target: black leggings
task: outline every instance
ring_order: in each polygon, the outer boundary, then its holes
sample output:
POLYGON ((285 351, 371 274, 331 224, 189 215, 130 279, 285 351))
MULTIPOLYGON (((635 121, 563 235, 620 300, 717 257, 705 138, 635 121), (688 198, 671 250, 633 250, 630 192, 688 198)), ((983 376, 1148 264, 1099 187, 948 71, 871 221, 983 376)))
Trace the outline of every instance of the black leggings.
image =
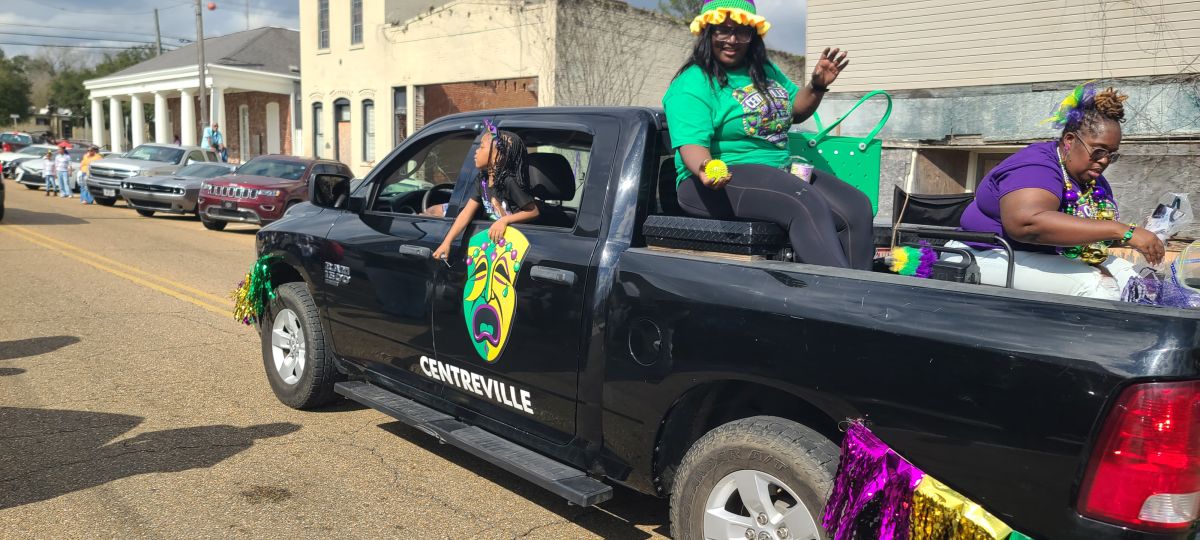
POLYGON ((678 187, 678 201, 683 210, 692 215, 717 219, 739 219, 774 222, 787 229, 796 258, 800 262, 837 267, 870 270, 874 253, 871 204, 865 194, 834 176, 814 170, 811 185, 781 169, 760 165, 731 165, 732 180, 717 190, 707 188, 694 176, 683 181, 678 187))

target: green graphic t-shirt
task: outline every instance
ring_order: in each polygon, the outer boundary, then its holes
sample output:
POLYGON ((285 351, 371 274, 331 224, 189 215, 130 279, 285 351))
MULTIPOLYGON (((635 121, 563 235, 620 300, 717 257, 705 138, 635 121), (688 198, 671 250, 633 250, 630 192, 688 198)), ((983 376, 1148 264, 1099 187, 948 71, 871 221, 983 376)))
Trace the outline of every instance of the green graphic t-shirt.
POLYGON ((692 65, 672 82, 663 98, 663 104, 675 153, 677 183, 692 175, 684 164, 678 148, 684 145, 694 144, 709 148, 714 159, 720 159, 729 164, 759 164, 782 168, 788 160, 787 133, 792 123, 793 101, 799 88, 771 62, 765 68, 769 86, 765 96, 755 88, 748 71, 744 68, 727 72, 729 85, 718 88, 715 80, 711 81, 698 66, 692 65))

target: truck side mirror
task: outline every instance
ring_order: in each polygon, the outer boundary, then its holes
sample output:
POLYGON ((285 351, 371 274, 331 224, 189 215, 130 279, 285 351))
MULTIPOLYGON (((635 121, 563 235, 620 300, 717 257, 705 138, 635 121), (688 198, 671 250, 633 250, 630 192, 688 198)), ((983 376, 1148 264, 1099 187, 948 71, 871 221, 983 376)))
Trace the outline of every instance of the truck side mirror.
POLYGON ((328 173, 315 174, 309 186, 310 202, 316 206, 334 209, 343 209, 347 207, 350 191, 351 178, 344 175, 328 173))

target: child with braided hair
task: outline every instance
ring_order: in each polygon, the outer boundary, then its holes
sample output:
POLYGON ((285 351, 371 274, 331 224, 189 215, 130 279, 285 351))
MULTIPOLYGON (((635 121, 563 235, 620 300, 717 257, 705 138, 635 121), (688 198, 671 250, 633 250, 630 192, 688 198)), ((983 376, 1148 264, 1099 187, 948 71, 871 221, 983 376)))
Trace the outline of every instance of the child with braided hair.
MULTIPOLYGON (((1126 96, 1111 88, 1098 91, 1090 81, 1075 88, 1046 121, 1061 129, 1058 140, 1032 144, 1003 161, 981 181, 974 201, 961 217, 962 230, 999 233, 1014 245, 1015 253, 1014 287, 1019 289, 1116 300, 1129 279, 1138 275, 1131 263, 1107 253, 1110 245, 1125 244, 1142 253, 1150 264, 1158 264, 1164 256, 1164 245, 1154 234, 1132 223, 1122 222, 1112 188, 1102 173, 1110 164, 1118 161, 1126 96)), ((1005 256, 987 246, 975 246, 983 283, 1004 285, 1008 262, 1005 256)))
POLYGON ((473 182, 470 196, 442 242, 432 255, 436 259, 443 260, 447 259, 452 239, 458 237, 481 207, 494 222, 489 228, 488 237, 495 242, 500 241, 509 225, 531 221, 539 217, 539 207, 530 192, 528 153, 523 140, 515 133, 497 130, 491 122, 485 122, 489 131, 482 136, 474 158, 479 173, 473 182))

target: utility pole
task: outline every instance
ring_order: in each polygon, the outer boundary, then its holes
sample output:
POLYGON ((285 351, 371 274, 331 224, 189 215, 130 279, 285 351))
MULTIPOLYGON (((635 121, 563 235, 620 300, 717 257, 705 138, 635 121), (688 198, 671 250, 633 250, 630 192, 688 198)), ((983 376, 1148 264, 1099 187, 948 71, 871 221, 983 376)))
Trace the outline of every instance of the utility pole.
POLYGON ((250 30, 250 0, 245 0, 245 14, 246 30, 250 30))
POLYGON ((195 0, 196 30, 196 40, 198 55, 199 83, 199 99, 201 130, 205 127, 212 124, 208 117, 208 112, 206 92, 206 68, 204 54, 204 42, 202 16, 201 0, 195 0))
POLYGON ((154 14, 156 38, 157 55, 161 55, 163 51, 162 47, 160 27, 159 20, 158 9, 154 8, 154 14))

